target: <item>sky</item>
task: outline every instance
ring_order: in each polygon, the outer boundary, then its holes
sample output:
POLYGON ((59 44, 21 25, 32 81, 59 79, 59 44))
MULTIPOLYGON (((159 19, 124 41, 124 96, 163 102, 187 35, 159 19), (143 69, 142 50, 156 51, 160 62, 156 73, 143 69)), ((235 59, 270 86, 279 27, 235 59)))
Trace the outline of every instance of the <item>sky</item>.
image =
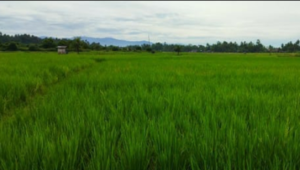
POLYGON ((18 2, 0 1, 0 32, 12 35, 25 33, 40 36, 49 36, 61 38, 71 38, 75 36, 84 36, 100 38, 111 37, 118 39, 133 41, 137 41, 148 40, 148 34, 151 42, 159 42, 204 45, 207 43, 215 43, 218 41, 255 42, 258 38, 265 45, 279 46, 290 41, 294 42, 300 38, 300 2, 294 1, 285 2, 281 1, 266 2, 262 1, 241 1, 237 2, 233 1, 214 1, 210 2, 192 1, 125 1, 91 1, 87 2, 79 1, 20 1, 18 2))

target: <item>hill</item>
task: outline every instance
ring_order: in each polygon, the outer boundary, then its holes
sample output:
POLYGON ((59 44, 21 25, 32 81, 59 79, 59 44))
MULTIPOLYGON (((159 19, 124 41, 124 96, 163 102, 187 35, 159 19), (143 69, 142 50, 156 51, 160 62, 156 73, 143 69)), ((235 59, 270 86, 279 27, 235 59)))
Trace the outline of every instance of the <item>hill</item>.
POLYGON ((109 37, 103 38, 102 38, 84 37, 86 36, 82 37, 81 36, 82 40, 86 40, 91 43, 93 42, 98 43, 100 43, 102 45, 107 45, 107 46, 111 45, 123 47, 131 45, 141 45, 150 43, 147 41, 133 41, 121 40, 109 37))

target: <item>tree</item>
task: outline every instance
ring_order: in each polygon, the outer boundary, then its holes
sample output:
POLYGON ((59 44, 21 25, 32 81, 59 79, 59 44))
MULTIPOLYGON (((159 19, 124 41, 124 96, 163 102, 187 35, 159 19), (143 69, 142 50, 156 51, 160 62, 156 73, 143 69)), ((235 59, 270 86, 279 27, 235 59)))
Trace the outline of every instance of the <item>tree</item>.
POLYGON ((300 41, 298 40, 297 40, 294 45, 295 46, 295 50, 298 51, 300 51, 300 45, 299 47, 300 41))
POLYGON ((174 51, 178 53, 177 54, 178 56, 181 51, 181 47, 178 45, 177 45, 174 50, 174 51))
POLYGON ((73 40, 73 46, 75 49, 77 53, 78 55, 80 50, 81 49, 82 43, 81 37, 75 37, 73 40))
POLYGON ((146 48, 147 53, 148 52, 151 52, 152 54, 152 49, 150 47, 146 48))
POLYGON ((96 43, 94 42, 90 44, 90 48, 93 50, 101 50, 102 47, 100 43, 96 43))
POLYGON ((28 49, 30 51, 39 51, 39 49, 37 45, 30 45, 28 49))
POLYGON ((269 45, 268 50, 269 52, 273 52, 274 48, 272 45, 269 45))
POLYGON ((200 53, 201 52, 207 51, 205 49, 205 46, 203 45, 199 45, 198 50, 199 48, 200 53))
POLYGON ((139 46, 136 46, 135 50, 140 51, 143 49, 139 46))
POLYGON ((206 45, 206 50, 210 52, 211 50, 211 46, 208 42, 206 45))
POLYGON ((152 44, 152 49, 158 51, 163 51, 163 44, 162 44, 158 42, 154 44, 152 44))
POLYGON ((264 50, 265 52, 264 47, 261 43, 259 39, 258 39, 256 43, 254 52, 264 52, 264 50))
POLYGON ((70 43, 69 40, 65 39, 60 39, 62 40, 59 40, 57 45, 60 46, 69 46, 70 43))
POLYGON ((109 48, 113 51, 119 51, 121 49, 117 46, 110 45, 109 48))
POLYGON ((17 43, 12 42, 10 43, 9 44, 6 48, 7 51, 17 51, 18 49, 17 45, 15 44, 17 43))
POLYGON ((51 38, 45 38, 42 43, 42 47, 45 48, 55 48, 56 46, 56 45, 53 39, 51 38))
POLYGON ((81 40, 81 47, 84 49, 90 49, 90 44, 86 39, 85 41, 81 40))

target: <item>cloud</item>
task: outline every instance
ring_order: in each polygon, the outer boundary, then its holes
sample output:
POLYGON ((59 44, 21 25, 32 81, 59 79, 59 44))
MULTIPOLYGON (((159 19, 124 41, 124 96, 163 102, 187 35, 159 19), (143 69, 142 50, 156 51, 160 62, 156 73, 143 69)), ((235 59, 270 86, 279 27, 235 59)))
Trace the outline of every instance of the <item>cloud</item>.
POLYGON ((193 43, 197 44, 201 43, 221 41, 251 41, 255 42, 257 38, 266 43, 277 44, 281 41, 295 40, 300 38, 300 22, 298 22, 300 16, 300 12, 298 9, 300 2, 206 2, 193 1, 183 2, 165 2, 161 1, 151 2, 124 2, 120 1, 116 2, 62 2, 40 1, 16 2, 0 1, 0 24, 1 32, 11 34, 27 33, 42 36, 40 35, 59 37, 87 36, 94 37, 114 37, 119 39, 134 40, 146 40, 149 34, 152 42, 185 43, 193 43))
POLYGON ((144 32, 134 31, 130 32, 127 32, 127 34, 131 35, 135 35, 144 34, 144 32))
POLYGON ((109 28, 97 28, 96 31, 99 32, 103 33, 116 34, 121 34, 125 32, 119 29, 109 28))
POLYGON ((176 13, 158 13, 154 15, 155 17, 162 18, 172 18, 177 17, 180 15, 176 13))
POLYGON ((116 21, 119 22, 137 22, 143 20, 143 18, 128 18, 118 17, 113 19, 116 21))

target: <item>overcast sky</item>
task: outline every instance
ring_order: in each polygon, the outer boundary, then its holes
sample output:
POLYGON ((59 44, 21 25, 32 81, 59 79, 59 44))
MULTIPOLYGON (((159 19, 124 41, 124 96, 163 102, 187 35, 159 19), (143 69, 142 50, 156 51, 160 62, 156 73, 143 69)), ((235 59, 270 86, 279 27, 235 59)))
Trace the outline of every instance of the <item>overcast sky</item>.
POLYGON ((218 41, 255 41, 259 38, 263 44, 277 46, 283 43, 300 39, 300 2, 228 2, 197 2, 193 1, 185 2, 160 2, 156 1, 152 2, 127 2, 108 2, 95 1, 89 2, 63 2, 59 1, 47 2, 36 1, 30 2, 6 2, 0 1, 0 32, 8 34, 21 34, 26 33, 41 36, 65 37, 84 36, 96 37, 100 38, 107 37, 134 41, 141 40, 147 40, 149 34, 151 42, 159 42, 193 44, 200 45, 198 44, 214 43, 218 41))

